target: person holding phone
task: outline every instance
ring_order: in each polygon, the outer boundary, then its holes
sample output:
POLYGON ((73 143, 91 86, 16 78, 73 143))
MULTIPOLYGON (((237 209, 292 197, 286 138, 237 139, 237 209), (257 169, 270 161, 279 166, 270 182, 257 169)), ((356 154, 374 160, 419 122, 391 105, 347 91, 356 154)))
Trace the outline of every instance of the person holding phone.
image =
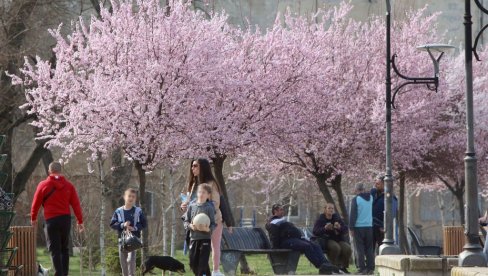
POLYGON ((336 213, 334 204, 327 202, 324 208, 324 213, 320 215, 315 223, 313 230, 313 233, 322 249, 326 254, 331 263, 339 267, 343 272, 348 273, 349 262, 352 252, 351 247, 348 241, 348 228, 338 213, 336 213))

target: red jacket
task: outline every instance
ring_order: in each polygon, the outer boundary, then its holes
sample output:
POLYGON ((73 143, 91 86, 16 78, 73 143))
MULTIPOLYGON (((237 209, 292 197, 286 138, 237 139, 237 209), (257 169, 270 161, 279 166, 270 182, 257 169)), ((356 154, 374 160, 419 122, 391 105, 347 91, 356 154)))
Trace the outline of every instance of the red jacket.
POLYGON ((46 180, 40 182, 35 193, 31 209, 31 220, 33 221, 37 220, 37 216, 40 208, 43 204, 44 212, 44 216, 46 220, 52 218, 64 215, 71 215, 70 206, 72 207, 79 225, 83 223, 82 211, 78 195, 74 186, 61 175, 50 175, 46 180))

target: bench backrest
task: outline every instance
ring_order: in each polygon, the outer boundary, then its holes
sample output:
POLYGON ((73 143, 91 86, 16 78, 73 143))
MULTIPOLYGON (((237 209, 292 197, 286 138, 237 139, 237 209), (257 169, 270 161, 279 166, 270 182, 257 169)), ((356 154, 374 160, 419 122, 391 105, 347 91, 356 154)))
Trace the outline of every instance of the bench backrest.
POLYGON ((262 228, 248 228, 234 227, 231 234, 228 229, 224 227, 223 236, 223 249, 269 249, 271 248, 269 240, 265 232, 262 228))
POLYGON ((418 249, 421 245, 422 246, 421 242, 419 238, 415 232, 414 231, 414 230, 409 227, 408 226, 408 230, 410 234, 410 235, 415 247, 418 249))

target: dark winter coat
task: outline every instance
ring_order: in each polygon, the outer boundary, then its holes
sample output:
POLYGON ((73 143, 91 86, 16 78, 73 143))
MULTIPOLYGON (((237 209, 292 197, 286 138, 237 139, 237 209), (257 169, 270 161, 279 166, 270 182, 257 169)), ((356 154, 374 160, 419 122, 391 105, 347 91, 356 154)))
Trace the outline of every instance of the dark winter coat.
POLYGON ((285 217, 272 216, 268 220, 266 225, 266 229, 269 235, 272 247, 273 248, 281 248, 281 244, 288 239, 293 238, 301 238, 303 234, 301 230, 296 227, 293 223, 287 221, 285 217))
POLYGON ((338 213, 333 214, 331 219, 328 219, 325 214, 321 214, 316 221, 313 229, 313 233, 316 237, 334 240, 335 241, 344 241, 345 236, 348 232, 348 228, 345 224, 343 220, 338 213), (326 230, 325 227, 328 223, 334 224, 337 222, 342 226, 338 231, 338 229, 326 230))

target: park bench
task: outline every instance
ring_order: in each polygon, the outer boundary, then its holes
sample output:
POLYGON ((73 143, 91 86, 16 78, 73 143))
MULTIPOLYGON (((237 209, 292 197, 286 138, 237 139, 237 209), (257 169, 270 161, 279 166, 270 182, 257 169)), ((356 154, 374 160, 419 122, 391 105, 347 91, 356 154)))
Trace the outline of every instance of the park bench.
POLYGON ((272 249, 270 242, 266 234, 262 228, 233 228, 232 233, 228 229, 224 229, 223 234, 221 262, 226 275, 236 275, 237 266, 240 260, 243 255, 248 255, 263 254, 267 255, 273 269, 274 274, 280 275, 295 274, 297 267, 300 253, 296 251, 285 249, 272 249))
POLYGON ((423 243, 417 235, 412 228, 408 227, 408 230, 412 240, 413 244, 414 252, 418 255, 441 255, 442 251, 442 248, 438 246, 429 246, 423 245, 423 243))

